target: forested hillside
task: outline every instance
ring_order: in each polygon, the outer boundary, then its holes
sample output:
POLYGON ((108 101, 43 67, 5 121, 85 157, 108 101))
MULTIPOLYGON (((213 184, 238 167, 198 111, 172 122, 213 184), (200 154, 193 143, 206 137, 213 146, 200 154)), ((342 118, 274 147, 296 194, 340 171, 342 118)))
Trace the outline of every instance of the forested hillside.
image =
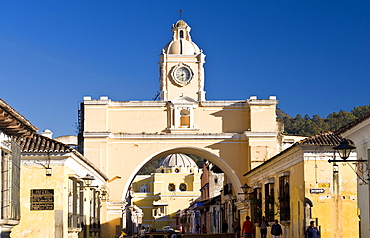
POLYGON ((295 135, 310 136, 319 134, 325 132, 329 131, 333 131, 359 118, 370 111, 370 105, 366 106, 353 107, 355 108, 349 112, 343 111, 330 113, 326 118, 322 118, 318 115, 314 115, 311 117, 308 115, 303 116, 299 114, 294 117, 290 116, 279 109, 277 109, 277 117, 283 121, 284 125, 284 133, 286 134, 295 135))

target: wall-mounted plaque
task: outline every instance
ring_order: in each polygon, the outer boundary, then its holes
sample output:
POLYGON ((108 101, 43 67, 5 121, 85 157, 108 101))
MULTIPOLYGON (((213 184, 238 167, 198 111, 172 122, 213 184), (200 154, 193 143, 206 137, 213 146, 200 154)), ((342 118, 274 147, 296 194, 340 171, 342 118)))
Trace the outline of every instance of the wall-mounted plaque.
POLYGON ((30 210, 54 210, 54 189, 31 189, 31 193, 30 195, 31 205, 30 210))

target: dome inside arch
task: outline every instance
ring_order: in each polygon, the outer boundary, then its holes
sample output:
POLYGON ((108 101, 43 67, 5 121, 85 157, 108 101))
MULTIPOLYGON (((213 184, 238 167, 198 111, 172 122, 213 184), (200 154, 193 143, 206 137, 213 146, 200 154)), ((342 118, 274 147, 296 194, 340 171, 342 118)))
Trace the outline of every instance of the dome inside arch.
POLYGON ((178 154, 172 154, 162 158, 158 164, 158 168, 166 168, 181 167, 185 168, 189 167, 198 168, 198 166, 197 165, 193 159, 186 155, 181 153, 176 153, 178 154))

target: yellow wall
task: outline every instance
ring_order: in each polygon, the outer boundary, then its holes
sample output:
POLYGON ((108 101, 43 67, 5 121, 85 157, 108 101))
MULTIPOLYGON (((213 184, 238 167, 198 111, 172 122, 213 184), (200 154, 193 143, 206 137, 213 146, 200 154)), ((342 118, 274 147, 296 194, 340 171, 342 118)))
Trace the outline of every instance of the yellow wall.
MULTIPOLYGON (((210 161, 222 169, 233 185, 237 190, 244 182, 243 174, 264 161, 278 152, 278 142, 277 138, 278 132, 275 111, 277 101, 273 98, 269 100, 254 99, 243 101, 214 101, 196 102, 193 113, 193 122, 197 129, 181 130, 174 131, 168 130, 172 125, 173 115, 170 106, 170 102, 116 102, 108 100, 93 100, 89 99, 84 102, 84 155, 88 158, 109 177, 120 176, 121 180, 109 184, 110 194, 110 203, 108 203, 108 219, 114 220, 120 216, 120 212, 115 204, 124 200, 130 184, 141 167, 152 160, 173 153, 185 153, 197 155, 210 161)), ((109 234, 113 234, 116 230, 111 230, 109 234)))
POLYGON ((264 184, 271 178, 275 179, 274 185, 275 189, 275 218, 280 220, 278 200, 279 192, 279 177, 284 174, 289 174, 290 192, 290 223, 281 221, 284 237, 302 237, 311 220, 316 221, 321 231, 321 238, 343 237, 358 237, 359 233, 357 210, 357 198, 356 175, 352 170, 348 164, 344 163, 339 164, 339 171, 337 175, 333 172, 333 164, 327 162, 334 156, 328 147, 326 151, 317 147, 306 151, 298 149, 297 146, 280 154, 264 164, 256 168, 246 175, 246 177, 252 187, 258 184, 262 185, 262 194, 264 197, 264 184), (312 217, 309 217, 309 212, 305 208, 305 198, 310 200, 314 206, 311 209, 312 217), (324 193, 311 193, 310 189, 324 189, 324 193))
POLYGON ((63 166, 53 167, 53 176, 49 177, 45 175, 45 170, 40 166, 22 166, 21 171, 21 188, 20 192, 21 202, 21 223, 12 230, 11 237, 31 237, 35 238, 44 237, 54 237, 54 234, 59 234, 59 237, 67 237, 67 229, 68 201, 65 200, 68 196, 68 176, 65 175, 65 171, 63 166), (54 189, 54 210, 49 211, 30 211, 30 189, 54 189))
MULTIPOLYGON (((87 174, 94 175, 95 179, 92 185, 101 187, 105 182, 96 171, 87 164, 72 153, 66 153, 61 155, 49 154, 50 164, 52 171, 52 176, 46 176, 46 171, 43 165, 46 165, 48 154, 39 154, 35 153, 34 155, 22 155, 22 163, 20 177, 20 191, 21 219, 19 225, 12 229, 11 238, 20 238, 27 237, 31 238, 50 237, 62 238, 73 237, 82 237, 82 228, 69 229, 68 218, 69 206, 69 202, 70 182, 70 177, 77 177, 82 178, 87 174), (54 210, 31 210, 31 189, 54 189, 54 210)), ((84 188, 84 201, 85 233, 90 235, 86 236, 92 238, 97 237, 97 233, 89 233, 90 218, 90 214, 92 195, 90 188, 84 188)), ((79 190, 76 192, 79 194, 79 190)))
POLYGON ((200 172, 190 173, 186 173, 185 168, 179 173, 154 173, 148 176, 137 176, 132 184, 133 198, 133 204, 142 209, 144 214, 143 221, 143 225, 147 227, 148 226, 159 230, 168 225, 176 229, 176 213, 179 209, 183 209, 189 206, 191 202, 200 196, 200 172), (157 206, 153 205, 153 202, 157 202, 159 201, 169 204, 165 206, 165 213, 163 217, 153 217, 153 211, 157 206), (140 193, 140 187, 145 184, 149 187, 149 192, 145 193, 140 193), (187 186, 187 191, 179 191, 179 185, 184 182, 187 186), (168 191, 168 184, 173 183, 176 187, 176 191, 168 191))

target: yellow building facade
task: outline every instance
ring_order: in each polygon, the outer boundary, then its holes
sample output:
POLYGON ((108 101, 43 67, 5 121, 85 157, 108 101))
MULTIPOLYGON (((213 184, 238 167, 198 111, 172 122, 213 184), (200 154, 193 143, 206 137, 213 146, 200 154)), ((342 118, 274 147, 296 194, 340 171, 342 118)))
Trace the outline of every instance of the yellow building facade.
POLYGON ((105 209, 105 203, 107 192, 106 185, 108 178, 88 160, 73 148, 65 144, 44 136, 38 134, 34 134, 29 137, 21 137, 17 138, 17 143, 20 147, 21 157, 20 196, 20 202, 21 220, 18 226, 14 228, 11 234, 11 238, 19 238, 23 237, 36 238, 44 237, 67 238, 85 238, 89 237, 94 238, 102 237, 100 224, 101 218, 101 209, 105 209))
POLYGON ((137 175, 132 185, 133 204, 139 207, 143 211, 144 215, 142 221, 143 226, 152 228, 156 230, 160 230, 165 226, 171 226, 173 229, 178 228, 177 219, 176 215, 179 210, 184 208, 184 204, 189 204, 200 196, 200 181, 201 171, 193 160, 185 154, 172 154, 161 159, 155 172, 150 175, 137 175))
POLYGON ((281 148, 278 135, 279 129, 276 119, 276 97, 272 96, 268 99, 258 99, 255 95, 245 100, 223 101, 207 101, 205 95, 205 73, 204 69, 205 57, 202 50, 192 41, 190 34, 190 27, 185 21, 180 20, 172 26, 172 39, 162 50, 159 62, 159 86, 160 90, 159 101, 112 101, 106 96, 95 99, 85 96, 80 109, 80 124, 79 143, 81 152, 109 177, 120 176, 121 180, 109 183, 110 199, 105 217, 104 231, 110 234, 116 234, 122 225, 122 210, 126 203, 126 198, 130 187, 138 171, 149 162, 171 154, 180 153, 196 155, 217 165, 225 173, 225 180, 232 184, 235 194, 241 191, 240 187, 244 182, 243 174, 279 152, 281 148))
MULTIPOLYGON (((263 164, 245 174, 248 184, 252 187, 248 199, 250 212, 253 222, 257 225, 260 218, 264 215, 269 222, 278 219, 283 229, 283 237, 303 237, 306 229, 311 221, 315 221, 320 231, 320 238, 359 237, 359 222, 357 210, 357 189, 356 175, 353 170, 354 163, 343 163, 337 164, 329 163, 328 160, 333 159, 334 153, 333 147, 340 143, 341 138, 331 133, 327 133, 302 140, 280 153, 263 164)), ((261 237, 256 226, 257 233, 257 237, 261 237)), ((356 156, 352 153, 350 159, 356 156)), ((240 196, 240 200, 246 199, 240 196)))

